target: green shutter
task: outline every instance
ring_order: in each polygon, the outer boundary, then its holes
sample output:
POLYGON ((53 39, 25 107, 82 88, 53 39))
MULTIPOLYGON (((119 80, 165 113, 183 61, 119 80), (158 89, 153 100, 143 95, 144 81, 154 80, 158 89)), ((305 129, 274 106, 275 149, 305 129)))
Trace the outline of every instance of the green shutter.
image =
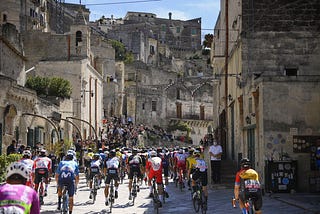
POLYGON ((40 135, 39 137, 40 133, 39 127, 35 127, 34 140, 34 141, 36 145, 39 141, 40 143, 40 135))
POLYGON ((27 146, 34 147, 35 146, 34 141, 34 130, 30 128, 28 128, 27 139, 27 146))

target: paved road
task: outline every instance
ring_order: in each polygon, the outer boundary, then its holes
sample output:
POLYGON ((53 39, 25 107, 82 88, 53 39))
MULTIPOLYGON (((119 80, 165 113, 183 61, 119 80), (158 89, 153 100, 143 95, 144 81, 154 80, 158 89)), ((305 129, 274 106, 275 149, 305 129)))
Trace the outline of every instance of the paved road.
MULTIPOLYGON (((149 192, 148 187, 143 184, 134 205, 128 200, 128 180, 124 180, 124 184, 120 185, 119 190, 119 198, 116 199, 112 213, 119 214, 145 214, 154 213, 153 205, 151 200, 148 196, 149 192)), ((77 194, 75 196, 74 214, 92 214, 109 213, 109 207, 105 207, 104 201, 103 187, 98 192, 97 200, 94 205, 89 198, 89 188, 87 187, 83 176, 81 176, 77 194)), ((188 214, 195 213, 192 206, 191 195, 187 188, 182 191, 182 192, 176 188, 172 182, 168 186, 168 190, 170 195, 160 212, 164 214, 171 213, 179 214, 178 213, 188 214)), ((238 208, 235 209, 231 207, 231 198, 233 194, 233 189, 209 189, 208 214, 214 213, 221 214, 228 213, 241 214, 238 208)), ((297 207, 280 201, 264 195, 263 202, 263 213, 281 214, 284 213, 296 214, 311 213, 297 207)), ((44 198, 45 203, 41 208, 41 213, 44 214, 60 213, 56 210, 57 206, 56 184, 54 180, 50 185, 48 191, 48 196, 44 198)))

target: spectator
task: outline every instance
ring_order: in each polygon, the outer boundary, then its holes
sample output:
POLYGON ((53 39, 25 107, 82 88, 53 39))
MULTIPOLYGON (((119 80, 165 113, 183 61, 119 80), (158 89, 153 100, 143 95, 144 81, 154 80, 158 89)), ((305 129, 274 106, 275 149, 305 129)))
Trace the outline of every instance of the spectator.
POLYGON ((11 144, 7 147, 7 155, 13 154, 17 152, 16 149, 17 151, 16 145, 17 147, 17 143, 15 139, 13 139, 11 144))
POLYGON ((212 144, 209 149, 209 153, 211 161, 211 178, 213 183, 221 183, 221 173, 220 175, 221 168, 221 164, 222 148, 215 139, 213 142, 213 146, 212 144))

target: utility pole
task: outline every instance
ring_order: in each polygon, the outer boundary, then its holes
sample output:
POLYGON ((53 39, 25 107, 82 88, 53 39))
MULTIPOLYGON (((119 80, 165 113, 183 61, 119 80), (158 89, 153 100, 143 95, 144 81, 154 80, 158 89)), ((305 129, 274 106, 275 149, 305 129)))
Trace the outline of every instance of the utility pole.
POLYGON ((226 31, 225 38, 226 36, 225 41, 225 130, 226 134, 225 139, 225 147, 227 146, 228 138, 228 42, 229 38, 228 13, 228 1, 230 0, 225 0, 225 26, 226 28, 225 33, 226 31))
POLYGON ((137 78, 138 80, 137 75, 137 70, 135 70, 135 117, 134 121, 135 119, 135 124, 137 124, 137 102, 138 104, 137 100, 137 96, 138 84, 137 78))

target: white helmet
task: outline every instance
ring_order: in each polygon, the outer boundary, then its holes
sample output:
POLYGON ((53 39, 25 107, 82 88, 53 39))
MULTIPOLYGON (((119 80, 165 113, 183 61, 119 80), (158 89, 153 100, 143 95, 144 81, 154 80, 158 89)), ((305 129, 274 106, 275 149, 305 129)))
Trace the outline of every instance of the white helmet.
POLYGON ((6 178, 8 178, 12 175, 17 174, 22 176, 23 178, 28 179, 30 174, 30 170, 28 168, 24 163, 20 162, 13 162, 7 167, 6 174, 6 178))
POLYGON ((66 152, 69 153, 73 154, 73 156, 76 156, 76 152, 72 149, 70 149, 66 152))
POLYGON ((27 150, 24 150, 22 154, 24 156, 32 157, 30 156, 32 156, 31 151, 27 150))
POLYGON ((153 150, 150 152, 150 156, 153 157, 157 156, 157 152, 153 150))

